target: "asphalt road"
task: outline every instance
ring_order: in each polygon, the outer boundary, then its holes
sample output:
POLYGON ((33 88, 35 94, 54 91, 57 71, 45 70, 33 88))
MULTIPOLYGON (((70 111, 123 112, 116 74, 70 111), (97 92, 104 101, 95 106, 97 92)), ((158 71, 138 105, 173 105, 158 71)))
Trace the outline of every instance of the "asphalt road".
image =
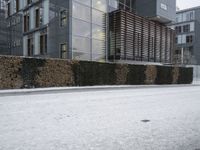
POLYGON ((20 95, 20 94, 8 96, 0 96, 0 150, 200 150, 200 86, 158 87, 152 88, 131 88, 91 90, 80 92, 80 90, 65 93, 64 91, 55 93, 52 91, 36 94, 32 93, 20 95))

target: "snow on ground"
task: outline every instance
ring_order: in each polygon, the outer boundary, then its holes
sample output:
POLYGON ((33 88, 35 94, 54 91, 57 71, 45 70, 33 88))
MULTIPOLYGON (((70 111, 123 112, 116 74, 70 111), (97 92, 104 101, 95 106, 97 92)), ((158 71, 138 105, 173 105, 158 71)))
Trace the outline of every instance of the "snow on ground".
POLYGON ((13 96, 8 96, 0 97, 0 150, 194 150, 200 148, 200 86, 182 86, 184 87, 140 88, 113 90, 112 88, 99 91, 95 91, 66 93, 55 93, 31 95, 13 96), (142 120, 147 120, 147 122, 142 122, 142 120))

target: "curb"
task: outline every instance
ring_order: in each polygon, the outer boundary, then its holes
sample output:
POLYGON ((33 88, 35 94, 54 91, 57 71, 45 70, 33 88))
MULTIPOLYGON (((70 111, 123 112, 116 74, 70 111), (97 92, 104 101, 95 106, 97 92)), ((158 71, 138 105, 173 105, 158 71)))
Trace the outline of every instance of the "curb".
POLYGON ((46 94, 50 94, 67 93, 84 92, 100 91, 109 90, 107 91, 116 90, 140 89, 147 88, 145 89, 152 88, 169 88, 186 87, 193 87, 200 86, 200 85, 194 84, 190 84, 192 85, 142 85, 118 86, 95 86, 77 87, 68 87, 50 88, 46 88, 30 89, 26 89, 8 90, 0 90, 0 97, 13 96, 31 95, 46 94))

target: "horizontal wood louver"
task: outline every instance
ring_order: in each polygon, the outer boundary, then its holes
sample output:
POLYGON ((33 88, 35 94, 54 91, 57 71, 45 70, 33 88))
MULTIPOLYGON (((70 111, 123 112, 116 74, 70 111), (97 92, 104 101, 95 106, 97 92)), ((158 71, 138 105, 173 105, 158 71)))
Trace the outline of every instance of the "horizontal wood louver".
POLYGON ((151 21, 148 19, 137 15, 131 12, 126 11, 122 10, 116 10, 118 11, 111 12, 109 16, 109 20, 110 22, 109 26, 110 32, 110 45, 109 58, 112 60, 126 60, 143 61, 154 62, 171 63, 172 57, 172 52, 174 49, 174 38, 175 34, 174 30, 170 29, 164 25, 156 22, 151 21))

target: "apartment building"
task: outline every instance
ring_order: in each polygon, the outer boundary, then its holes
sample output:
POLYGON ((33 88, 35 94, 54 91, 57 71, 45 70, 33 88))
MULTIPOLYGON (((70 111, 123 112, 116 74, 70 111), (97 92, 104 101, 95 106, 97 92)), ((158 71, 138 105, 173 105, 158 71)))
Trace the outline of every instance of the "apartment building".
MULTIPOLYGON (((71 59, 97 61, 108 61, 109 57, 110 43, 110 26, 109 13, 121 9, 131 12, 137 12, 138 15, 143 15, 140 11, 135 9, 137 3, 137 8, 143 4, 138 5, 137 0, 7 0, 7 19, 9 22, 8 26, 12 32, 10 34, 10 47, 12 54, 16 55, 45 57, 71 59)), ((173 18, 166 17, 161 13, 156 11, 156 22, 158 22, 164 26, 163 23, 168 22, 173 20, 173 18)), ((164 4, 165 6, 165 14, 170 12, 171 5, 168 5, 168 1, 164 2, 159 2, 157 9, 160 10, 160 9, 164 10, 164 4)))
POLYGON ((176 31, 176 48, 174 61, 181 64, 200 64, 200 7, 196 7, 192 8, 179 11, 176 14, 176 23, 172 25, 172 29, 173 27, 176 31))

